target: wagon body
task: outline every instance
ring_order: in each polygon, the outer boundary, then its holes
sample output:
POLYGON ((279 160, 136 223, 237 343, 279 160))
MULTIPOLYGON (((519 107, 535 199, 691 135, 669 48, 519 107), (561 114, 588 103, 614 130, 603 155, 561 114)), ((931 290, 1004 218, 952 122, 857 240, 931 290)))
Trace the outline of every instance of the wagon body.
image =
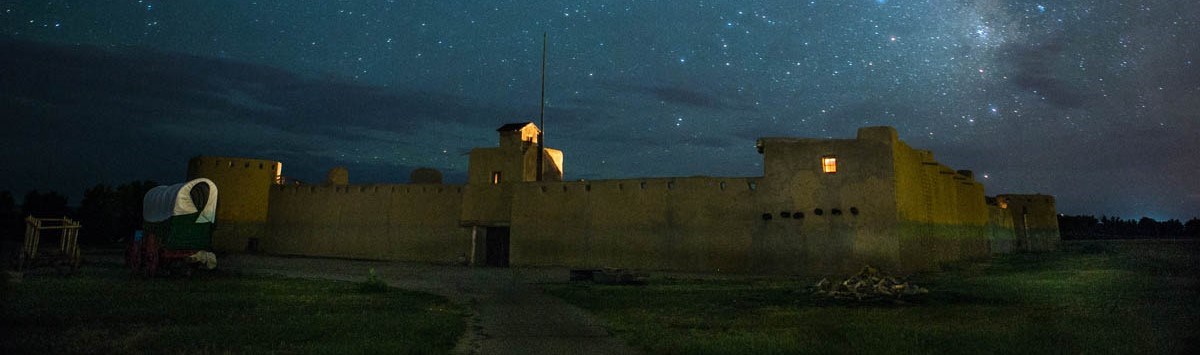
POLYGON ((200 178, 180 184, 156 187, 147 192, 143 201, 143 233, 140 239, 136 238, 130 243, 127 262, 136 270, 142 269, 153 276, 161 267, 173 262, 182 260, 198 252, 211 249, 217 199, 217 187, 211 180, 200 178))
POLYGON ((178 216, 173 216, 164 221, 156 222, 143 222, 144 235, 155 235, 159 240, 160 245, 164 248, 174 250, 211 250, 213 222, 195 223, 198 214, 187 214, 178 216))

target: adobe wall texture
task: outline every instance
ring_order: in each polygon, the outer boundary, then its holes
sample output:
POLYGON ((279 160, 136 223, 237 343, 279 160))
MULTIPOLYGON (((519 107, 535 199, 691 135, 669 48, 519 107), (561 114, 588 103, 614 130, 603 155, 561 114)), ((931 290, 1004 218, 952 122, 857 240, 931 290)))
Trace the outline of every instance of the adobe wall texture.
MULTIPOLYGON (((468 169, 468 182, 461 217, 464 225, 495 226, 508 226, 511 220, 513 197, 513 186, 518 183, 537 181, 537 146, 527 141, 520 141, 518 135, 502 135, 501 146, 493 148, 475 148, 470 153, 470 163, 468 169)), ((543 181, 562 181, 562 152, 554 149, 547 148, 543 157, 543 181)))
POLYGON ((889 141, 878 137, 864 136, 859 139, 834 139, 763 138, 759 142, 764 161, 763 193, 758 202, 763 209, 769 211, 802 211, 806 217, 798 230, 784 229, 774 231, 775 239, 802 244, 807 251, 804 272, 827 272, 852 270, 868 263, 889 268, 899 267, 899 243, 892 231, 896 228, 895 179, 889 141), (823 157, 836 157, 837 172, 823 173, 821 162, 823 157))
POLYGON ((189 160, 187 176, 188 180, 202 177, 210 179, 216 184, 218 192, 217 220, 213 234, 214 249, 220 251, 244 252, 249 238, 264 238, 268 210, 269 192, 281 172, 281 164, 274 160, 222 157, 196 157, 189 160))
POLYGON ((863 128, 855 139, 764 138, 758 142, 764 157, 764 178, 725 178, 703 177, 612 180, 549 184, 520 184, 507 187, 511 193, 512 261, 514 265, 616 266, 655 269, 750 272, 816 273, 852 270, 866 263, 908 271, 932 269, 944 262, 990 256, 994 242, 999 249, 1011 244, 1011 221, 1001 212, 991 212, 986 204, 983 188, 968 171, 956 171, 935 161, 929 152, 912 149, 897 139, 894 129, 887 127, 863 128), (822 172, 821 158, 836 157, 837 172, 822 172))
POLYGON ((755 190, 750 190, 751 179, 694 177, 689 178, 639 179, 557 183, 532 183, 515 186, 512 214, 511 260, 514 265, 560 265, 584 267, 625 267, 658 270, 702 270, 744 272, 766 262, 763 258, 770 244, 796 249, 762 237, 765 226, 760 216, 763 211, 754 204, 755 190))
POLYGON ((463 195, 463 185, 417 184, 397 185, 297 186, 276 186, 270 190, 270 212, 267 222, 267 237, 262 242, 263 250, 276 254, 283 254, 392 260, 402 260, 441 263, 456 263, 470 251, 470 229, 459 226, 458 218, 463 195))
POLYGON ((965 175, 937 162, 931 152, 913 149, 900 140, 894 146, 896 177, 896 198, 898 225, 895 232, 900 244, 901 259, 905 270, 925 270, 935 268, 941 263, 957 260, 986 257, 990 255, 991 231, 988 223, 989 217, 982 185, 974 181, 973 177, 965 175))
POLYGON ((995 254, 1011 253, 1015 251, 1015 241, 1016 237, 1014 232, 1012 215, 1009 209, 993 205, 988 205, 989 217, 989 230, 991 234, 990 239, 991 252, 995 254))
POLYGON ((985 202, 984 189, 969 171, 956 171, 936 161, 931 152, 910 148, 891 127, 865 127, 852 139, 763 138, 758 141, 764 168, 763 177, 684 177, 562 182, 562 151, 547 149, 545 182, 536 182, 536 125, 502 126, 500 147, 472 149, 466 186, 434 184, 289 186, 272 185, 279 172, 277 162, 251 159, 197 158, 189 165, 189 176, 210 177, 220 188, 217 241, 220 251, 244 251, 249 238, 258 238, 260 249, 268 253, 448 263, 487 259, 479 245, 488 237, 471 233, 476 227, 509 227, 509 263, 528 266, 608 267, 666 270, 772 273, 842 273, 870 264, 904 272, 932 269, 944 262, 983 257, 1002 252, 1053 250, 1059 240, 1053 198, 1045 195, 1000 195, 993 206, 985 202), (836 158, 836 173, 823 170, 822 158, 836 158))
POLYGON ((1022 251, 1050 251, 1057 250, 1060 239, 1054 196, 1039 194, 1026 195, 1014 194, 1005 194, 996 196, 997 201, 1011 212, 1015 241, 1015 249, 1022 251))

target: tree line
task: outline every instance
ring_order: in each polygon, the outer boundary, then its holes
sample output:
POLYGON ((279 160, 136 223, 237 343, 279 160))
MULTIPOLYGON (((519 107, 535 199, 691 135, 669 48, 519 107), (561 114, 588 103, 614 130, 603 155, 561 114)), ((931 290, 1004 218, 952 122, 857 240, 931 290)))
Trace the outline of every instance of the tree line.
POLYGON ((69 207, 67 197, 54 191, 41 192, 37 190, 26 192, 19 207, 11 191, 0 191, 0 236, 5 240, 20 242, 23 238, 25 226, 24 218, 30 215, 41 218, 54 218, 67 217, 78 220, 83 226, 79 235, 80 242, 87 244, 110 244, 131 236, 134 231, 141 228, 142 218, 142 201, 145 193, 159 184, 152 181, 136 181, 114 186, 99 184, 86 190, 78 208, 69 207))
POLYGON ((1136 220, 1132 219, 1121 219, 1117 217, 1103 216, 1099 218, 1089 215, 1059 215, 1058 220, 1060 232, 1064 240, 1089 239, 1140 239, 1163 238, 1200 238, 1200 219, 1193 218, 1185 222, 1175 219, 1160 221, 1147 217, 1142 217, 1136 220))

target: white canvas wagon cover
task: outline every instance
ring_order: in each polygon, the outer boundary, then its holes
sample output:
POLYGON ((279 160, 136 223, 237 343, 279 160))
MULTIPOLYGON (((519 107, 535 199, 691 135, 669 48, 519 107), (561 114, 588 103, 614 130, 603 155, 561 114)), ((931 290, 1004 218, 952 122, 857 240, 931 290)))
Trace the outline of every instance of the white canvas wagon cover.
POLYGON ((172 185, 155 187, 148 191, 144 197, 143 204, 143 216, 146 222, 162 222, 173 216, 190 214, 200 212, 199 216, 194 223, 212 223, 215 219, 215 212, 217 201, 217 187, 211 180, 204 178, 199 178, 188 182, 172 185), (200 200, 203 204, 202 209, 196 206, 196 200, 200 200))

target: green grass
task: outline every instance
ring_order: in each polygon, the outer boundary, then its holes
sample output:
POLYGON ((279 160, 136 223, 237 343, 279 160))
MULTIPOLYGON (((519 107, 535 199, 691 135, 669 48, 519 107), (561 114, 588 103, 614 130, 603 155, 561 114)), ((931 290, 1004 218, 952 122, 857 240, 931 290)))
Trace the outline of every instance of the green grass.
POLYGON ((607 322, 613 332, 630 343, 654 353, 725 354, 838 353, 1189 353, 1197 351, 1200 311, 1200 242, 1072 242, 1062 252, 1001 256, 988 261, 953 265, 940 272, 914 275, 913 282, 932 291, 908 304, 866 304, 829 300, 810 295, 805 289, 816 280, 802 279, 697 280, 653 279, 647 287, 580 284, 546 286, 547 291, 591 311, 607 322))
POLYGON ((0 353, 252 353, 276 352, 293 353, 448 353, 464 330, 464 311, 438 296, 392 289, 382 292, 363 293, 355 283, 209 273, 190 278, 130 278, 127 271, 113 267, 88 267, 71 277, 39 275, 11 284, 0 309, 0 353))

